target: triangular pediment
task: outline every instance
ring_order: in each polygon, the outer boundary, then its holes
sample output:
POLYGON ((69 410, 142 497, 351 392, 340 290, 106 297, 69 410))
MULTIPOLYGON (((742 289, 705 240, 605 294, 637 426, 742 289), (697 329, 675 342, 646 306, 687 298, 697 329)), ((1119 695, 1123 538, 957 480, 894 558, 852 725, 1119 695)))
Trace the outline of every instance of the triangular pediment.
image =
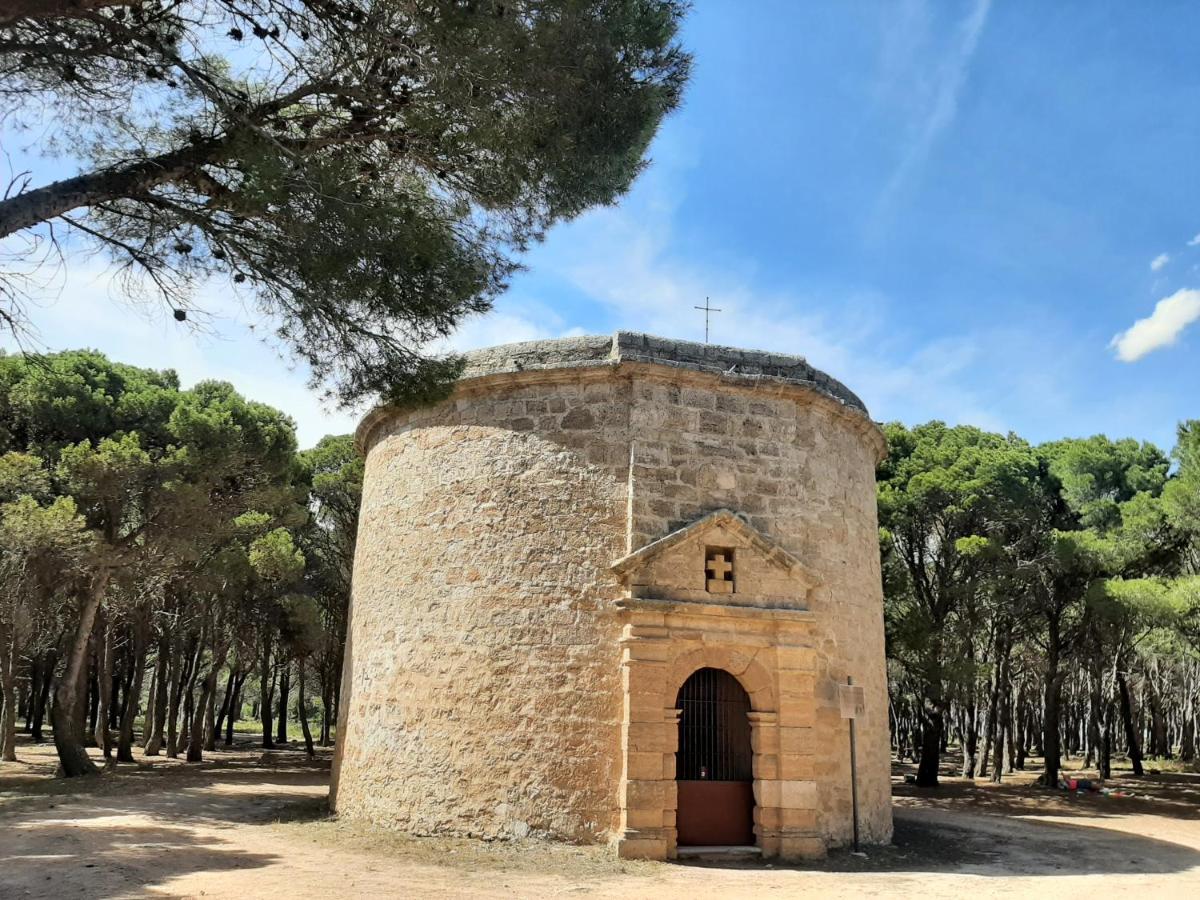
POLYGON ((821 583, 819 576, 777 541, 754 527, 741 516, 729 509, 719 509, 615 561, 611 567, 631 594, 726 603, 806 602, 807 592, 821 583), (706 547, 727 548, 733 552, 735 561, 734 590, 724 595, 711 593, 706 587, 706 547))

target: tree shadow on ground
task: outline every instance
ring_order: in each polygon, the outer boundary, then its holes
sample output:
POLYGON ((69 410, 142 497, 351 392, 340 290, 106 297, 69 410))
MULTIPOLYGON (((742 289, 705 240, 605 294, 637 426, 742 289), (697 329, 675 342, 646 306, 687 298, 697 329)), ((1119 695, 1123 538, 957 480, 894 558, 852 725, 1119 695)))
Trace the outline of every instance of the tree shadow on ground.
MULTIPOLYGON (((180 821, 196 821, 197 812, 190 803, 174 810, 170 804, 156 804, 152 810, 135 800, 116 806, 73 806, 59 818, 55 809, 40 809, 0 818, 5 837, 0 859, 0 895, 7 897, 54 897, 77 896, 108 898, 131 896, 131 891, 197 872, 214 872, 262 867, 278 861, 277 855, 246 852, 221 836, 200 833, 183 825, 144 824, 135 818, 138 814, 178 816, 180 821)), ((212 803, 200 816, 221 817, 212 803)))
MULTIPOLYGON (((1116 818, 1134 815, 1153 815, 1185 820, 1200 820, 1200 773, 1150 773, 1137 777, 1127 772, 1117 773, 1105 782, 1106 786, 1127 796, 1045 789, 1034 783, 1038 771, 1027 770, 1007 776, 1001 784, 945 776, 937 788, 923 788, 898 780, 893 783, 893 795, 901 807, 968 811, 1000 816, 1055 816, 1059 817, 1116 818)), ((1096 777, 1094 773, 1070 771, 1070 777, 1096 777)), ((904 767, 895 767, 895 771, 903 775, 904 767)))
MULTIPOLYGON (((312 785, 328 783, 332 753, 328 748, 318 749, 315 759, 309 760, 301 749, 283 748, 265 751, 248 742, 206 753, 203 763, 187 763, 181 758, 172 761, 163 756, 145 758, 137 749, 135 762, 118 764, 95 777, 66 779, 54 777, 56 762, 52 746, 34 744, 26 740, 18 743, 19 764, 0 764, 0 811, 21 807, 40 798, 99 797, 119 795, 123 797, 161 791, 165 785, 202 788, 215 782, 255 784, 263 782, 265 771, 271 772, 268 780, 281 784, 312 785)), ((92 753, 98 765, 102 765, 102 759, 94 749, 92 753)))
POLYGON ((289 821, 309 821, 328 816, 326 792, 329 764, 328 751, 309 761, 302 751, 266 751, 243 744, 229 751, 210 753, 204 763, 191 764, 159 758, 121 765, 94 778, 66 779, 53 778, 53 749, 29 744, 18 748, 26 762, 0 768, 0 897, 125 897, 185 875, 264 867, 282 861, 277 854, 243 850, 238 839, 221 831, 289 821))
POLYGON ((725 868, 770 868, 806 871, 861 873, 954 873, 1000 877, 1024 876, 1041 877, 1107 874, 1168 874, 1182 872, 1200 866, 1200 850, 1174 842, 1100 827, 972 814, 956 811, 895 809, 895 838, 890 846, 866 846, 861 857, 844 849, 831 852, 827 859, 809 863, 790 864, 755 862, 730 863, 695 860, 680 865, 725 868))

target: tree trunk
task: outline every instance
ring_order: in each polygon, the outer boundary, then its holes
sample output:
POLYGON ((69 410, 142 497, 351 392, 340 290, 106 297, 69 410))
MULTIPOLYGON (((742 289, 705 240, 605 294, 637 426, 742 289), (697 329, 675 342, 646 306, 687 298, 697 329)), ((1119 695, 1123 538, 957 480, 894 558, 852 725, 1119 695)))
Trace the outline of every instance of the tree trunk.
POLYGON ((287 726, 289 709, 291 666, 290 661, 285 661, 280 669, 279 692, 279 700, 277 724, 276 742, 280 744, 288 744, 287 726))
POLYGON ((938 787, 938 773, 942 740, 943 718, 941 711, 936 704, 927 699, 922 706, 921 713, 921 751, 916 778, 916 785, 923 787, 938 787))
POLYGON ((157 687, 153 694, 152 700, 147 709, 148 726, 144 752, 144 756, 157 756, 162 748, 168 710, 169 698, 172 692, 168 669, 170 654, 170 640, 165 634, 159 637, 159 644, 156 655, 154 683, 157 687))
POLYGON ((1116 675, 1120 705, 1121 716, 1124 728, 1129 757, 1133 768, 1133 775, 1138 776, 1144 775, 1139 738, 1134 725, 1130 695, 1125 673, 1119 670, 1116 675))
MULTIPOLYGON (((996 745, 996 734, 998 729, 1001 693, 1001 681, 1003 677, 1002 662, 1004 651, 1004 629, 1002 624, 997 624, 994 643, 992 675, 983 731, 983 743, 978 772, 980 778, 988 777, 989 761, 989 754, 994 755, 993 751, 996 745)), ((1002 738, 1000 746, 1002 751, 1002 738)))
POLYGON ((266 749, 273 749, 275 745, 273 737, 273 691, 272 679, 273 675, 270 662, 271 654, 270 639, 266 636, 260 662, 260 713, 262 725, 262 746, 266 749))
POLYGON ((197 685, 201 679, 201 664, 204 656, 207 633, 202 629, 199 635, 195 636, 193 641, 194 653, 189 665, 189 676, 184 694, 184 701, 179 740, 179 747, 184 750, 190 746, 194 718, 198 711, 196 693, 197 685))
POLYGON ((148 748, 154 725, 154 712, 157 705, 158 680, 157 675, 157 662, 151 674, 148 690, 140 742, 143 749, 148 748))
POLYGON ((98 611, 93 638, 95 651, 97 701, 94 724, 94 741, 107 760, 112 758, 112 744, 109 726, 110 707, 112 700, 113 670, 113 656, 111 644, 111 636, 105 611, 101 607, 98 611))
POLYGON ((224 664, 224 659, 227 652, 227 647, 214 648, 212 664, 200 685, 200 692, 194 707, 189 735, 186 758, 188 762, 200 762, 203 758, 203 748, 205 741, 205 724, 208 713, 215 698, 216 684, 219 673, 224 664))
MULTIPOLYGON (((135 720, 141 695, 145 670, 146 642, 140 628, 136 627, 133 630, 133 645, 130 649, 130 657, 132 661, 132 681, 127 689, 125 702, 120 721, 117 754, 117 760, 123 762, 135 762, 132 752, 135 720)), ((148 707, 146 717, 150 718, 151 714, 148 707)))
POLYGON ((322 718, 320 732, 320 745, 324 747, 330 746, 331 741, 332 709, 332 696, 331 679, 327 678, 322 686, 322 718))
POLYGON ((1097 764, 1099 777, 1103 779, 1111 778, 1111 766, 1113 742, 1113 711, 1111 701, 1106 701, 1103 726, 1102 730, 1097 764))
POLYGON ((1099 766, 1103 740, 1103 676, 1100 670, 1100 663, 1098 662, 1092 666, 1092 670, 1089 674, 1089 713, 1087 725, 1088 746, 1085 761, 1085 767, 1090 766, 1094 761, 1099 766))
POLYGON ((992 700, 990 717, 992 722, 991 731, 992 763, 991 782, 1001 784, 1004 762, 1005 735, 1011 735, 1011 691, 1010 676, 1011 642, 1005 630, 998 641, 995 664, 996 686, 995 695, 992 700))
MULTIPOLYGON (((213 736, 218 735, 222 730, 225 718, 229 713, 233 697, 233 691, 236 679, 236 668, 231 664, 226 680, 221 704, 213 725, 213 736)), ((215 748, 206 746, 207 751, 215 748)))
POLYGON ((34 697, 34 703, 33 714, 30 729, 31 739, 36 743, 41 743, 45 740, 43 729, 46 711, 49 705, 50 693, 53 686, 53 677, 57 659, 57 650, 51 649, 44 656, 41 671, 41 682, 38 690, 34 697))
POLYGON ((305 661, 302 657, 297 660, 298 674, 297 699, 298 713, 305 745, 307 757, 311 759, 315 756, 312 736, 309 725, 305 694, 305 661))
POLYGON ((234 688, 234 693, 231 705, 231 709, 226 722, 225 741, 225 746, 233 746, 235 724, 240 718, 242 706, 242 692, 245 681, 248 677, 248 673, 243 673, 238 675, 234 688))
MULTIPOLYGON (((110 689, 108 709, 107 726, 110 731, 118 729, 125 701, 128 693, 124 680, 123 672, 117 668, 112 638, 110 633, 107 651, 110 657, 109 668, 113 673, 110 682, 110 689)), ((127 668, 129 661, 123 660, 127 668)))
POLYGON ((1196 712, 1195 697, 1196 685, 1192 674, 1189 670, 1184 679, 1184 691, 1183 706, 1181 712, 1180 741, 1180 758, 1183 762, 1192 763, 1196 756, 1196 712))
POLYGON ((1010 662, 1009 674, 1010 682, 1007 688, 1008 705, 1005 711, 1006 749, 1006 757, 1005 774, 1011 774, 1016 771, 1017 748, 1021 739, 1018 729, 1020 717, 1019 697, 1014 697, 1011 681, 1011 664, 1010 662))
POLYGON ((174 671, 171 680, 172 687, 167 720, 167 757, 177 759, 180 743, 180 737, 178 731, 179 715, 185 692, 191 680, 195 659, 196 635, 192 634, 189 639, 188 649, 184 654, 172 653, 171 666, 174 671))
POLYGON ((62 775, 66 777, 77 777, 98 774, 98 769, 88 756, 83 743, 80 684, 86 658, 89 641, 97 613, 104 598, 109 576, 108 568, 104 568, 93 577, 77 622, 75 634, 68 656, 66 670, 56 689, 52 714, 54 738, 62 775))
POLYGON ((26 673, 26 677, 22 680, 18 691, 16 681, 16 670, 14 666, 14 689, 16 696, 16 719, 25 718, 24 731, 28 731, 29 718, 31 705, 30 694, 33 677, 32 669, 35 663, 31 660, 29 668, 26 673))
POLYGON ((85 731, 85 741, 96 747, 95 735, 97 726, 97 716, 99 704, 99 688, 96 682, 96 671, 93 640, 89 645, 88 659, 90 663, 83 675, 81 690, 85 692, 88 698, 87 709, 82 717, 81 724, 85 731))
POLYGON ((0 623, 0 761, 16 762, 16 735, 18 714, 15 684, 15 669, 17 661, 16 629, 13 625, 0 623))
POLYGON ((1045 786, 1049 788, 1057 788, 1059 771, 1061 763, 1060 738, 1060 704, 1063 675, 1060 671, 1061 653, 1060 621, 1052 614, 1048 619, 1047 652, 1045 674, 1043 737, 1044 779, 1045 786))
POLYGON ((36 704, 36 698, 40 690, 40 681, 41 659, 40 655, 36 655, 31 658, 29 672, 28 696, 24 708, 25 721, 23 730, 27 734, 31 733, 32 720, 36 704))
POLYGON ((133 683, 137 676, 136 668, 139 652, 143 665, 145 656, 145 638, 139 640, 133 633, 134 629, 130 629, 131 638, 125 649, 125 657, 126 665, 123 672, 121 687, 121 701, 115 727, 119 726, 124 717, 125 710, 132 699, 135 710, 135 716, 140 706, 141 696, 133 696, 133 683))
POLYGON ((960 713, 959 737, 962 760, 962 778, 974 779, 978 756, 978 711, 973 695, 960 713))
POLYGON ((1147 674, 1147 692, 1149 701, 1151 720, 1150 728, 1152 740, 1151 744, 1152 748, 1151 755, 1164 759, 1171 759, 1173 754, 1167 732, 1167 723, 1158 682, 1158 674, 1155 670, 1147 674))
POLYGON ((215 716, 216 694, 216 677, 214 674, 214 681, 209 700, 205 706, 203 736, 203 747, 206 752, 215 751, 215 739, 216 733, 215 716))
POLYGON ((171 675, 170 680, 170 692, 167 716, 165 724, 166 737, 165 742, 165 753, 168 758, 176 758, 178 754, 178 728, 177 723, 184 685, 182 678, 183 661, 178 654, 172 654, 170 662, 171 675))

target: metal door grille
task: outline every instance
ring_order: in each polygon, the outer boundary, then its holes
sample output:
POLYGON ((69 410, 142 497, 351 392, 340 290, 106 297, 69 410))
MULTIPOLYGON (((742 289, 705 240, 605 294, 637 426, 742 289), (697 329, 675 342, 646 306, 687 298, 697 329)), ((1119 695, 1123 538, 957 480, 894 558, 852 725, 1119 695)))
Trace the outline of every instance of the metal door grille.
POLYGON ((750 704, 748 696, 734 676, 720 669, 703 668, 692 674, 680 689, 676 705, 681 710, 676 772, 679 780, 752 781, 752 755, 749 718, 750 704))

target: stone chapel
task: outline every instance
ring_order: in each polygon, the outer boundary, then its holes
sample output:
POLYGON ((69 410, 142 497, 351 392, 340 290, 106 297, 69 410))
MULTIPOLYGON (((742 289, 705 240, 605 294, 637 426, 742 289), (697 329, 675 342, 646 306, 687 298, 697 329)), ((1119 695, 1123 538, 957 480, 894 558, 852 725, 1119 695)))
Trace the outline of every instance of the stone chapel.
POLYGON ((608 842, 624 857, 666 859, 695 846, 745 846, 766 857, 811 858, 850 841, 853 829, 849 728, 854 715, 858 819, 864 842, 888 842, 892 831, 883 610, 874 473, 886 450, 882 433, 853 392, 797 357, 622 333, 526 343, 473 352, 451 398, 430 407, 374 409, 356 435, 366 466, 331 803, 339 814, 417 833, 608 842), (851 713, 846 708, 848 679, 860 690, 851 713))

